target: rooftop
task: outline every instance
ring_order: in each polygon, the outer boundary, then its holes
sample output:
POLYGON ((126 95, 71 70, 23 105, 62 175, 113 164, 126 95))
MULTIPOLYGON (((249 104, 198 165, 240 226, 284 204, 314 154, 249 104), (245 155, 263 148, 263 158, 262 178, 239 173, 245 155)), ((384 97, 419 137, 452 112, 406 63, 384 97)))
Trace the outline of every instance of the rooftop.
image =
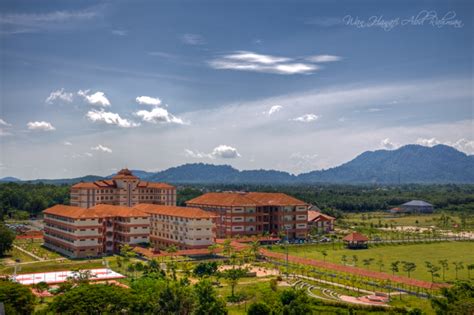
POLYGON ((146 217, 149 215, 137 209, 123 206, 119 206, 103 204, 100 204, 90 208, 83 208, 74 206, 60 205, 56 205, 43 211, 43 213, 48 214, 66 217, 76 219, 94 218, 115 217, 146 217))
POLYGON ((271 193, 249 192, 210 192, 185 202, 188 204, 221 206, 284 206, 307 205, 305 202, 285 194, 281 193, 271 193))
POLYGON ((213 213, 203 210, 199 208, 191 207, 185 207, 171 206, 151 204, 139 204, 133 207, 145 213, 152 214, 158 214, 172 216, 191 218, 212 218, 217 217, 213 213))
POLYGON ((357 232, 353 232, 353 233, 346 235, 343 239, 343 241, 354 242, 366 242, 370 240, 366 237, 366 236, 362 234, 357 232))
POLYGON ((407 202, 402 205, 403 206, 428 206, 432 207, 433 205, 424 201, 420 200, 413 200, 408 202, 407 202))
POLYGON ((318 219, 329 220, 329 221, 334 220, 335 220, 335 218, 317 211, 311 210, 309 210, 308 213, 308 222, 318 219))

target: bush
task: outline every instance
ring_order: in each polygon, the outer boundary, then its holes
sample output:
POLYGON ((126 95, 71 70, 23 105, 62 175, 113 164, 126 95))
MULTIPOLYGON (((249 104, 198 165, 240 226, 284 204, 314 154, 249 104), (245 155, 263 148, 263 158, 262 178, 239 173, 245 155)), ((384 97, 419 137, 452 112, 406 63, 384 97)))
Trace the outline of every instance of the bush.
POLYGON ((249 315, 269 315, 271 314, 271 310, 269 306, 265 303, 261 302, 255 302, 250 305, 248 310, 247 313, 249 315))

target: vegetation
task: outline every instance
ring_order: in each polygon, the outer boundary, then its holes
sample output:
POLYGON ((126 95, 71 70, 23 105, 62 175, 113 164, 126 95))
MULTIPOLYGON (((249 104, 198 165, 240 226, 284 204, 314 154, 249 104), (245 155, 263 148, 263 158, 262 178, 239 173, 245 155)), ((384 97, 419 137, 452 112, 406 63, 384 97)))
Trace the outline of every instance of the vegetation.
POLYGON ((447 314, 465 315, 469 315, 474 313, 474 286, 472 282, 458 282, 453 287, 449 288, 442 288, 442 297, 434 297, 432 300, 432 305, 436 312, 436 314, 442 315, 447 314))
POLYGON ((30 314, 33 312, 35 303, 35 297, 32 293, 29 288, 20 284, 9 281, 8 280, 0 279, 0 302, 4 304, 5 310, 5 314, 30 314))
POLYGON ((13 246, 13 242, 15 238, 15 234, 3 224, 0 224, 0 257, 4 257, 5 253, 11 250, 13 246))

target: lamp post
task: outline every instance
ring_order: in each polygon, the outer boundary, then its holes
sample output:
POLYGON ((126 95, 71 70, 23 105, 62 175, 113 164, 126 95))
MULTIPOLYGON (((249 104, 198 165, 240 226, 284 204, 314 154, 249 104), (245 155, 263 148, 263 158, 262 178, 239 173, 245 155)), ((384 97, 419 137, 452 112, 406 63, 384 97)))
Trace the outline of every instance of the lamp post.
POLYGON ((287 280, 289 276, 289 229, 286 225, 285 227, 286 233, 286 270, 287 280))

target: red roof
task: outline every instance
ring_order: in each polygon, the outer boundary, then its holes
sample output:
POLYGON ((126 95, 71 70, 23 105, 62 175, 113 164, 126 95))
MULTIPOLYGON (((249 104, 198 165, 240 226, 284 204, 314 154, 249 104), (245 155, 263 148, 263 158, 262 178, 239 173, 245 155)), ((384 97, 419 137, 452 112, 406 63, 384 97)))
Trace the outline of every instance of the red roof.
POLYGON ((315 221, 331 221, 335 220, 335 218, 325 214, 323 214, 317 211, 312 210, 308 210, 308 222, 315 221))
POLYGON ((211 194, 210 192, 185 202, 189 205, 198 205, 221 206, 286 206, 307 205, 306 203, 295 198, 282 193, 272 193, 242 192, 213 192, 211 194))
POLYGON ((354 233, 349 234, 343 238, 343 241, 356 242, 365 242, 370 240, 364 235, 357 232, 352 232, 354 233))
POLYGON ((158 214, 172 216, 190 218, 195 218, 199 219, 203 218, 207 218, 207 219, 216 217, 216 215, 211 212, 203 210, 199 208, 189 207, 185 207, 171 206, 151 204, 139 204, 133 207, 137 209, 146 213, 153 214, 158 214))
POLYGON ((104 204, 100 204, 90 208, 83 208, 74 206, 60 205, 56 205, 47 209, 43 211, 43 213, 76 219, 83 218, 93 218, 116 217, 148 217, 148 214, 137 209, 123 206, 119 206, 104 204))

